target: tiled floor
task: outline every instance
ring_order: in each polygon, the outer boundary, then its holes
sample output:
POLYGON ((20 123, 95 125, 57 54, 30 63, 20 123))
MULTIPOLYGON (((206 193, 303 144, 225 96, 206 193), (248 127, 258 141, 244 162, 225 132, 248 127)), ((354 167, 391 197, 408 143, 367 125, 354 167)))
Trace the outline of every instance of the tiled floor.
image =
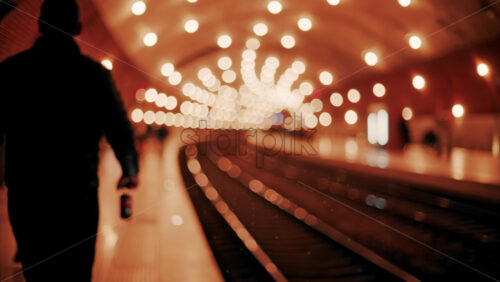
MULTIPOLYGON (((106 149, 101 159, 100 176, 100 223, 97 246, 97 252, 94 267, 94 281, 222 281, 222 277, 204 236, 197 217, 184 187, 179 170, 177 158, 180 144, 179 139, 173 134, 162 148, 155 140, 148 140, 144 145, 141 161, 140 187, 132 193, 133 201, 133 218, 127 222, 119 218, 118 201, 120 194, 115 188, 120 172, 119 166, 111 151, 106 149)), ((5 189, 1 189, 0 200, 0 281, 20 271, 20 265, 12 263, 15 247, 7 217, 5 189)), ((5 281, 23 281, 22 275, 17 275, 5 281)))

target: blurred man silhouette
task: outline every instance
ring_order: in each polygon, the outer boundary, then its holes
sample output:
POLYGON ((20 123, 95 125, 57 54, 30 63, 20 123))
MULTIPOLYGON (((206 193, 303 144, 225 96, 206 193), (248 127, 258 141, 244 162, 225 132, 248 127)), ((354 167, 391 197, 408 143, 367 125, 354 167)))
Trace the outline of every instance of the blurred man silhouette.
POLYGON ((38 28, 42 34, 31 49, 11 57, 0 64, 0 76, 2 80, 0 94, 0 142, 5 135, 6 155, 6 184, 8 188, 8 204, 10 220, 18 246, 25 277, 30 281, 90 281, 93 262, 98 221, 97 176, 99 141, 105 135, 122 167, 123 175, 118 187, 135 187, 137 183, 137 155, 133 142, 132 131, 124 108, 109 71, 105 70, 100 64, 82 55, 72 36, 79 35, 81 27, 78 15, 78 6, 74 0, 46 0, 42 5, 38 28))

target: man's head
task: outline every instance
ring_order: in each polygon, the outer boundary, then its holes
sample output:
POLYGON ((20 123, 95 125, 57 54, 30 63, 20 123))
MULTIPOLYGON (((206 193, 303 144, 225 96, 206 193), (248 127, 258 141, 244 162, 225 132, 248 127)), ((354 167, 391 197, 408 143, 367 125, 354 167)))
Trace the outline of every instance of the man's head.
POLYGON ((59 33, 62 31, 74 35, 78 35, 81 30, 81 24, 79 21, 79 9, 76 0, 47 0, 42 4, 39 22, 39 30, 43 33, 59 33))

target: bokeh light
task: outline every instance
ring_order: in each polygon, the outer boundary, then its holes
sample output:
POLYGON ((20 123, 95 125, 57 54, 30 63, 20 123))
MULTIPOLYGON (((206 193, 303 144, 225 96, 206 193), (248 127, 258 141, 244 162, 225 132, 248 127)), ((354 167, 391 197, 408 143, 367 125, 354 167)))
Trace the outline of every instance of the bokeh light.
POLYGON ((272 14, 277 14, 281 12, 283 7, 282 8, 282 4, 278 1, 270 1, 267 6, 268 11, 272 14))
POLYGON ((217 43, 220 48, 225 48, 223 49, 230 47, 232 43, 232 39, 229 35, 225 34, 220 36, 219 36, 217 40, 217 43))
POLYGON ((146 10, 146 6, 145 2, 141 1, 137 1, 133 3, 131 7, 131 10, 133 14, 138 16, 144 14, 146 10))
POLYGON ((298 20, 297 24, 300 30, 304 31, 308 31, 311 30, 312 26, 312 22, 309 18, 303 17, 298 20))
POLYGON ((422 41, 420 37, 415 35, 414 35, 409 38, 409 44, 411 48, 416 50, 420 48, 422 45, 422 41))
POLYGON ((421 90, 425 88, 426 82, 424 78, 421 75, 417 75, 413 77, 412 82, 413 85, 415 89, 420 90, 421 90))
POLYGON ((173 64, 169 62, 165 63, 161 66, 161 74, 166 77, 170 76, 173 72, 174 72, 175 68, 173 64))
POLYGON ((465 112, 465 111, 464 107, 460 104, 454 104, 452 108, 452 113, 455 118, 460 118, 464 116, 465 112))
POLYGON ((479 63, 477 66, 477 71, 478 75, 483 77, 488 75, 489 73, 489 66, 485 63, 479 63))
POLYGON ((364 58, 366 64, 370 66, 375 66, 378 62, 378 55, 371 51, 369 51, 365 53, 364 58))
POLYGON ((113 64, 111 60, 109 59, 103 59, 101 62, 101 63, 106 69, 111 70, 113 69, 113 64))
POLYGON ((376 97, 382 97, 386 94, 386 90, 385 86, 381 83, 376 83, 373 87, 373 92, 376 97))
POLYGON ((154 46, 156 44, 158 39, 156 34, 152 32, 150 32, 146 34, 143 39, 143 42, 145 46, 150 47, 154 46))
POLYGON ((320 79, 321 84, 326 85, 328 85, 332 84, 333 80, 333 76, 330 72, 326 71, 322 71, 319 76, 319 81, 320 79))
POLYGON ((293 48, 295 45, 295 38, 293 36, 289 35, 284 35, 281 39, 281 43, 284 48, 289 49, 293 48))
POLYGON ((347 96, 348 100, 352 103, 357 103, 359 102, 361 97, 360 92, 356 89, 350 89, 348 92, 347 96))
POLYGON ((330 102, 333 106, 338 107, 340 107, 343 103, 343 98, 341 94, 339 93, 332 93, 330 97, 330 102))
POLYGON ((358 118, 358 117, 357 113, 353 110, 350 110, 346 111, 344 118, 346 122, 347 123, 351 125, 355 124, 357 122, 358 118))
POLYGON ((407 107, 404 107, 402 111, 402 115, 403 119, 407 121, 411 120, 413 116, 413 112, 411 108, 407 107))
POLYGON ((268 32, 268 26, 264 23, 263 23, 259 22, 261 23, 256 23, 253 28, 254 33, 258 36, 265 36, 268 32))
POLYGON ((199 24, 197 20, 193 19, 190 19, 186 21, 184 25, 184 28, 187 33, 195 33, 198 29, 199 28, 199 24))

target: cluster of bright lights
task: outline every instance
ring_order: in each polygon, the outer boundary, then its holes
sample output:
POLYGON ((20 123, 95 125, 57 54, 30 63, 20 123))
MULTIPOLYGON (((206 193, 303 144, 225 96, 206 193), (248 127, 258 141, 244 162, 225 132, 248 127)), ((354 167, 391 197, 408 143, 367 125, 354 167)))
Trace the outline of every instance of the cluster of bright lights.
MULTIPOLYGON (((299 88, 291 89, 301 75, 306 71, 306 64, 301 61, 295 61, 277 78, 276 73, 281 61, 276 57, 270 56, 265 59, 259 74, 256 73, 256 50, 260 46, 260 42, 254 38, 247 40, 247 49, 242 52, 241 70, 240 74, 243 84, 237 89, 228 85, 235 82, 238 75, 231 69, 233 62, 230 57, 223 56, 218 59, 217 65, 222 71, 222 83, 209 68, 205 67, 200 69, 197 76, 203 86, 199 87, 190 82, 183 84, 182 93, 191 100, 181 102, 178 113, 159 111, 149 111, 143 112, 139 109, 134 110, 131 115, 133 121, 161 125, 187 127, 205 127, 210 129, 227 128, 237 129, 248 128, 268 129, 273 125, 283 125, 284 113, 289 120, 292 116, 299 116, 289 130, 295 130, 298 126, 312 128, 319 126, 328 126, 333 122, 330 114, 322 111, 324 107, 323 103, 319 98, 312 99, 310 103, 304 103, 305 98, 313 93, 314 87, 311 82, 304 81, 297 84, 299 88)), ((174 109, 168 101, 173 98, 152 88, 142 92, 143 100, 170 111, 174 109)), ((177 73, 173 64, 165 63, 162 67, 162 74, 171 80, 176 78, 177 73)), ((330 82, 334 78, 328 73, 322 81, 330 82)))
MULTIPOLYGON (((189 82, 183 85, 183 94, 195 102, 186 101, 181 104, 179 114, 137 110, 132 111, 132 119, 136 122, 163 124, 178 126, 194 126, 201 121, 207 121, 207 128, 268 128, 272 125, 278 125, 289 119, 293 119, 290 115, 300 114, 298 125, 313 128, 319 125, 330 126, 333 117, 327 112, 323 112, 323 102, 319 99, 312 99, 308 104, 303 101, 315 91, 312 83, 306 81, 295 83, 306 70, 305 64, 301 61, 296 61, 278 77, 275 76, 281 61, 276 57, 267 57, 258 75, 256 71, 256 51, 262 43, 256 38, 248 38, 245 44, 246 48, 242 53, 241 70, 239 74, 234 70, 233 60, 225 55, 217 60, 217 66, 222 72, 219 80, 208 67, 199 70, 198 77, 203 86, 199 87, 189 82), (238 89, 228 86, 237 82, 238 75, 242 84, 238 89), (297 89, 292 89, 292 85, 297 85, 297 89), (276 121, 270 123, 271 117, 276 121)), ((143 91, 144 100, 166 110, 174 110, 177 106, 177 98, 155 91, 153 88, 143 91)), ((161 67, 160 72, 172 86, 181 85, 182 75, 171 62, 166 62, 161 67)), ((368 66, 376 66, 379 62, 379 51, 377 47, 364 50, 361 57, 368 66)), ((297 27, 305 33, 313 28, 313 19, 307 16, 303 16, 297 19, 297 27)), ((423 46, 423 39, 414 33, 409 33, 406 38, 411 49, 418 50, 423 46)), ((146 12, 147 8, 145 1, 134 1, 130 7, 132 14, 139 16, 146 12)), ((265 22, 256 22, 253 27, 254 35, 261 37, 267 35, 270 29, 265 22)), ((279 14, 283 9, 283 1, 269 0, 266 7, 271 14, 279 14)), ((296 38, 290 34, 284 34, 279 41, 285 49, 295 48, 296 38)), ((233 40, 229 34, 221 34, 216 40, 218 46, 223 49, 231 47, 233 40)), ((148 47, 156 46, 159 37, 152 31, 143 35, 143 44, 148 47)), ((184 21, 184 30, 188 33, 196 33, 199 28, 199 22, 192 18, 184 21)), ((333 84, 333 74, 326 70, 319 73, 318 79, 321 84, 327 86, 333 84)), ((426 79, 420 75, 416 75, 411 78, 414 89, 423 90, 426 86, 426 79)), ((345 95, 349 103, 358 103, 361 98, 360 91, 351 88, 345 95)), ((333 107, 342 107, 345 98, 339 93, 332 93, 329 100, 333 107)), ((375 83, 372 89, 373 95, 379 98, 386 96, 386 87, 381 83, 375 83)), ((482 77, 490 75, 490 67, 482 61, 476 65, 477 74, 482 77)), ((358 116, 354 110, 346 110, 344 117, 347 124, 357 124, 358 116)), ((450 111, 456 119, 464 116, 465 110, 461 104, 455 104, 450 111)), ((404 120, 412 120, 413 114, 412 108, 406 107, 401 111, 404 120)), ((102 59, 101 64, 109 70, 113 70, 113 62, 109 59, 102 59)), ((406 8, 412 4, 412 0, 398 0, 399 5, 406 8)), ((330 5, 335 6, 340 4, 340 0, 325 0, 330 5)), ((185 0, 191 4, 199 0, 185 0)), ((378 121, 380 112, 376 114, 378 121)), ((376 119, 371 115, 372 122, 376 119)))
POLYGON ((178 103, 176 98, 174 97, 176 96, 167 96, 166 94, 162 93, 158 93, 156 89, 152 88, 148 89, 144 92, 144 100, 149 103, 153 103, 158 107, 163 108, 163 107, 168 110, 172 110, 176 108, 178 103))

